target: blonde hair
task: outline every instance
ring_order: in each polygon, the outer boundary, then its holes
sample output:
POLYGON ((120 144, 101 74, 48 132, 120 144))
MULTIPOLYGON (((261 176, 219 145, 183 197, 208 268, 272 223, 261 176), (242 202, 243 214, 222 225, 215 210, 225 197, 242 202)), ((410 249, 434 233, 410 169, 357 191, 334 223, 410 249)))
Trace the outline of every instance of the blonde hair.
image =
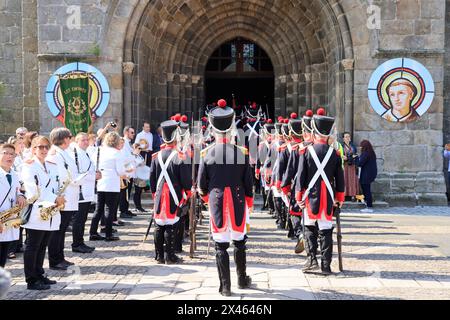
POLYGON ((49 139, 47 137, 40 135, 39 135, 34 138, 33 139, 31 143, 31 148, 37 147, 36 146, 40 143, 38 142, 44 141, 51 147, 52 144, 51 144, 49 139))
POLYGON ((114 132, 110 132, 105 136, 103 144, 109 147, 116 148, 120 145, 121 139, 121 138, 118 133, 114 132))
POLYGON ((81 132, 77 134, 75 138, 75 141, 78 142, 80 138, 81 139, 83 137, 87 136, 89 139, 89 135, 87 133, 81 132))

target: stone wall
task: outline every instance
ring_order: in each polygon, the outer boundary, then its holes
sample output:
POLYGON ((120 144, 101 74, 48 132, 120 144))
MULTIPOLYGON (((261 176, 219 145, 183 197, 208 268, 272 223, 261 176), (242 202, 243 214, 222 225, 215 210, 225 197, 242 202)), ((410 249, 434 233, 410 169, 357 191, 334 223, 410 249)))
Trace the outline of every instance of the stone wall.
POLYGON ((416 0, 374 1, 382 10, 381 28, 366 45, 355 48, 355 91, 354 138, 357 143, 363 139, 368 139, 374 145, 378 160, 380 174, 375 184, 375 198, 387 200, 391 203, 427 204, 431 203, 446 204, 444 176, 442 172, 442 162, 444 95, 444 73, 445 1, 435 0, 420 1, 416 0), (435 83, 435 98, 427 113, 414 123, 391 123, 378 116, 370 106, 367 96, 367 85, 370 77, 375 68, 386 60, 399 57, 407 57, 419 61, 430 71, 435 83), (359 59, 358 55, 367 55, 368 59, 359 59))
POLYGON ((22 78, 22 8, 21 1, 11 0, 0 0, 0 82, 4 82, 4 95, 0 99, 0 140, 6 140, 9 136, 14 134, 16 128, 23 125, 22 98, 23 93, 22 78))

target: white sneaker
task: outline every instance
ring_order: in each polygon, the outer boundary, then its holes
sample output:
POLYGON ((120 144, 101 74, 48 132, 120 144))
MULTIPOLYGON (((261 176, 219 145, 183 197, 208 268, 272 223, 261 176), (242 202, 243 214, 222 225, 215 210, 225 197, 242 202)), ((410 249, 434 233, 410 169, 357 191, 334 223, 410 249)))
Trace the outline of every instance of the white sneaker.
POLYGON ((366 209, 361 209, 360 212, 365 213, 373 213, 374 212, 373 209, 365 208, 366 209))

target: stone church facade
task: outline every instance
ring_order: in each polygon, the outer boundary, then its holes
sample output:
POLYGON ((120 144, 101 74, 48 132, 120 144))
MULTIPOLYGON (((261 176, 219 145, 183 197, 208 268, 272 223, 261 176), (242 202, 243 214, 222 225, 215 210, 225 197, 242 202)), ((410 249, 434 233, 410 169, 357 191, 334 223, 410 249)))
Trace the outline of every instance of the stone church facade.
POLYGON ((22 125, 45 134, 59 124, 51 115, 45 102, 45 91, 48 79, 60 66, 72 61, 81 61, 94 65, 107 77, 111 91, 110 105, 105 115, 97 120, 96 127, 103 126, 107 121, 116 120, 121 125, 131 124, 139 128, 143 119, 149 119, 154 125, 176 112, 187 112, 201 108, 205 103, 205 68, 212 53, 225 42, 241 37, 257 43, 269 56, 273 66, 274 109, 276 114, 286 115, 293 111, 301 113, 311 107, 325 106, 330 114, 336 117, 339 132, 352 131, 356 143, 366 138, 372 142, 378 157, 379 173, 374 189, 376 199, 388 201, 392 205, 400 204, 421 205, 447 203, 442 152, 444 141, 450 141, 450 112, 448 107, 450 71, 450 0, 434 0, 182 0, 0 0, 0 79, 5 90, 0 100, 0 138, 6 138, 22 125), (371 73, 384 61, 398 57, 412 58, 422 63, 431 72, 436 89, 433 103, 426 114, 414 123, 389 123, 374 112, 367 97, 367 86, 371 73), (79 9, 80 15, 80 28, 70 28, 68 22, 79 9))

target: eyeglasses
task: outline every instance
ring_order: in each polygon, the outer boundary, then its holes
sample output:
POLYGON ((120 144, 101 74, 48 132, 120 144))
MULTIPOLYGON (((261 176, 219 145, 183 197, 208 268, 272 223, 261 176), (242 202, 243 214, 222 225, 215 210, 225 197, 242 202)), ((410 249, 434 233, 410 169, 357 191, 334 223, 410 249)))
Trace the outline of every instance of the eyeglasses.
POLYGON ((2 155, 11 156, 12 157, 16 157, 16 154, 14 153, 9 152, 5 151, 1 152, 2 155))
POLYGON ((48 145, 39 145, 35 147, 39 149, 39 150, 43 150, 44 149, 49 150, 50 146, 48 145))

